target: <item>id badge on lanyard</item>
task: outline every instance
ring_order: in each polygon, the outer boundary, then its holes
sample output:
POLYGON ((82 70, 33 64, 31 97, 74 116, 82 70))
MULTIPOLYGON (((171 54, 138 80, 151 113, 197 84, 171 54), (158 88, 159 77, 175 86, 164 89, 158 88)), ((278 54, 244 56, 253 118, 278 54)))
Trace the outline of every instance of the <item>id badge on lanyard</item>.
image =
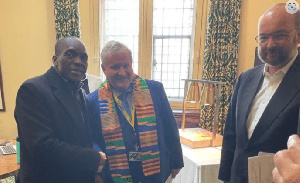
POLYGON ((134 151, 130 151, 129 154, 129 161, 141 161, 142 157, 142 156, 141 152, 139 152, 137 144, 135 146, 135 150, 134 151))

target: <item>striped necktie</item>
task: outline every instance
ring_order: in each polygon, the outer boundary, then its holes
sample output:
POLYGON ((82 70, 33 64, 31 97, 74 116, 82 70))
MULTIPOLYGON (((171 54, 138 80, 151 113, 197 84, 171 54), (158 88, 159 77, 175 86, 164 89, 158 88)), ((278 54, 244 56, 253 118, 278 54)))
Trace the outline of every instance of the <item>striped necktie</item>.
POLYGON ((127 100, 127 95, 128 97, 129 92, 125 92, 121 94, 117 97, 121 100, 122 104, 122 108, 125 109, 125 110, 130 118, 131 118, 131 109, 127 100))

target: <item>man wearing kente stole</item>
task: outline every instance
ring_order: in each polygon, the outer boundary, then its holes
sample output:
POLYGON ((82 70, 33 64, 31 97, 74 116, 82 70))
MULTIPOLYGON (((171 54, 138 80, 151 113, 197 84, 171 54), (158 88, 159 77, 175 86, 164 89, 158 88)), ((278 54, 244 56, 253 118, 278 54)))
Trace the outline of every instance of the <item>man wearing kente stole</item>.
POLYGON ((89 94, 90 114, 93 132, 95 142, 106 155, 107 159, 106 163, 101 172, 103 182, 108 183, 130 182, 137 183, 165 183, 169 176, 175 177, 183 166, 183 160, 177 125, 162 84, 156 81, 150 80, 146 80, 133 73, 132 64, 132 53, 124 44, 114 41, 109 41, 101 52, 102 68, 107 80, 100 85, 99 89, 89 94))

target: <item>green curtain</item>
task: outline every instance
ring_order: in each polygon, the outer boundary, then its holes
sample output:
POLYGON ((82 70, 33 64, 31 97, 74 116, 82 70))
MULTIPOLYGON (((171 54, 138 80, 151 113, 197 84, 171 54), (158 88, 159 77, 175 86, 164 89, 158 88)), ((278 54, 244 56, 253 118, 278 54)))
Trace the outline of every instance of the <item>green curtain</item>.
MULTIPOLYGON (((203 79, 226 82, 226 85, 223 85, 221 92, 220 107, 218 119, 218 126, 217 130, 219 134, 223 134, 223 130, 226 118, 231 95, 232 94, 237 74, 238 47, 239 39, 240 13, 241 7, 241 0, 211 0, 211 5, 209 11, 205 47, 204 54, 203 79)), ((207 106, 201 105, 200 127, 211 131, 214 113, 214 109, 215 105, 207 106)), ((213 88, 216 92, 216 87, 213 88)))
POLYGON ((79 38, 81 37, 80 29, 80 25, 79 4, 79 0, 54 0, 55 14, 56 37, 57 40, 64 37, 69 36, 75 36, 79 38))

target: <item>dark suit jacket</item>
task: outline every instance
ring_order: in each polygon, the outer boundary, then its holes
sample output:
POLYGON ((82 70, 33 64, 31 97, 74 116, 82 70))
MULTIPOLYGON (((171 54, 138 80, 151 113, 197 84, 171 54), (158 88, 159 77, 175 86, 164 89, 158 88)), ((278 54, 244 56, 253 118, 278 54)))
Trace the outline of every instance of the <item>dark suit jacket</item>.
MULTIPOLYGON (((164 90, 162 84, 156 81, 146 80, 148 85, 153 102, 155 112, 156 116, 157 127, 158 141, 160 153, 161 167, 160 173, 150 177, 142 182, 149 183, 153 183, 148 179, 155 180, 155 183, 164 183, 167 178, 170 174, 172 169, 178 169, 183 167, 183 160, 182 153, 177 124, 175 119, 171 108, 164 90)), ((101 149, 105 152, 105 146, 102 133, 101 127, 99 107, 98 96, 98 90, 97 90, 88 95, 88 99, 91 106, 89 110, 91 113, 91 120, 94 137, 96 142, 100 145, 101 149)), ((112 183, 110 172, 107 163, 103 170, 103 182, 108 183, 112 183)), ((119 112, 120 120, 125 119, 124 117, 120 116, 119 112)))
POLYGON ((93 182, 100 160, 99 153, 91 148, 92 144, 89 132, 89 124, 83 122, 79 105, 69 86, 52 66, 45 74, 28 80, 23 83, 20 88, 17 95, 15 113, 15 118, 17 122, 20 145, 21 160, 19 174, 21 182, 28 182, 32 183, 39 182, 93 182), (83 138, 84 134, 88 135, 83 138))
POLYGON ((223 139, 223 143, 220 168, 219 175, 219 179, 233 183, 248 183, 248 157, 256 156, 259 151, 274 153, 280 150, 287 148, 287 141, 289 136, 297 133, 297 125, 300 101, 300 58, 299 54, 295 61, 287 72, 278 88, 274 94, 262 115, 250 139, 248 139, 247 124, 247 119, 250 112, 251 104, 261 85, 263 80, 263 71, 264 65, 258 66, 241 74, 239 77, 235 87, 228 113, 223 139))

